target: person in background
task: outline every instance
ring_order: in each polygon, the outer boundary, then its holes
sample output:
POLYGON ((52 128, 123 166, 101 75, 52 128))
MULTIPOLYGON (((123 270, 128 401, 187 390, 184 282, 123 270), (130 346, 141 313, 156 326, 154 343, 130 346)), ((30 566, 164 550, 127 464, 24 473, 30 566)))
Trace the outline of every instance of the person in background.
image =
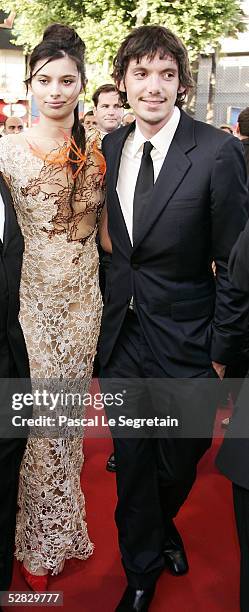
MULTIPOLYGON (((123 103, 120 92, 117 89, 114 84, 104 84, 94 91, 92 98, 94 106, 94 116, 96 123, 96 128, 99 130, 102 140, 107 133, 111 133, 119 128, 121 124, 123 115, 123 103)), ((99 255, 99 277, 100 287, 103 299, 104 300, 106 282, 106 278, 110 264, 111 259, 111 255, 105 252, 102 248, 99 242, 99 238, 97 235, 97 240, 99 255)), ((106 463, 106 468, 108 472, 116 472, 116 466, 114 453, 112 452, 106 463)), ((98 377, 99 373, 99 369, 98 350, 97 353, 94 364, 94 377, 98 377)))
POLYGON ((249 181, 249 107, 246 107, 245 109, 241 111, 238 117, 238 119, 235 130, 235 134, 241 141, 244 150, 247 168, 248 178, 249 181))
MULTIPOLYGON (((249 413, 248 409, 249 375, 247 371, 247 376, 244 382, 240 379, 238 383, 241 388, 223 443, 218 453, 216 460, 217 467, 228 479, 232 481, 233 489, 233 498, 235 515, 240 547, 241 556, 240 569, 240 608, 241 612, 248 612, 249 608, 249 413)), ((238 290, 244 292, 248 300, 248 309, 249 307, 249 221, 244 230, 240 235, 231 253, 229 261, 229 273, 231 281, 238 290)))
POLYGON ((108 133, 110 133, 120 127, 123 115, 123 107, 121 95, 113 84, 103 84, 93 93, 92 99, 94 106, 94 115, 97 122, 97 128, 99 129, 102 138, 108 133))
POLYGON ((92 128, 96 128, 97 124, 96 118, 95 118, 93 110, 90 110, 85 113, 83 118, 80 121, 80 122, 84 127, 86 131, 92 128))
POLYGON ((222 124, 219 128, 220 129, 232 135, 233 135, 233 130, 230 126, 226 124, 222 124))
MULTIPOLYGON (((234 405, 241 386, 242 380, 248 372, 249 364, 249 332, 246 333, 245 340, 245 347, 241 356, 233 366, 228 374, 233 380, 231 392, 233 403, 234 405)), ((243 147, 247 170, 247 175, 248 187, 249 185, 249 107, 244 108, 238 116, 238 120, 233 134, 240 140, 243 147)), ((230 421, 230 417, 227 417, 222 420, 222 426, 227 427, 230 421)), ((228 380, 226 385, 229 385, 228 380)))
MULTIPOLYGON (((94 106, 94 116, 97 122, 97 128, 100 132, 102 140, 106 134, 111 133, 119 128, 121 124, 123 115, 123 104, 120 92, 117 89, 114 84, 103 84, 93 94, 92 99, 94 106)), ((109 254, 105 253, 100 244, 98 242, 99 257, 100 261, 99 272, 100 286, 103 298, 104 299, 106 281, 106 277, 110 263, 111 257, 109 254)), ((108 472, 116 472, 116 465, 114 452, 111 454, 107 461, 106 468, 108 472)), ((99 371, 98 352, 97 354, 94 366, 94 376, 98 376, 99 371)))
POLYGON ((16 134, 20 133, 24 130, 24 126, 23 122, 21 118, 14 116, 12 116, 7 118, 4 124, 4 129, 3 134, 16 134))
MULTIPOLYGON (((25 437, 20 437, 20 428, 13 432, 13 437, 10 436, 8 418, 12 419, 11 406, 9 410, 10 414, 5 414, 6 406, 6 398, 5 387, 10 401, 8 389, 8 380, 11 386, 11 379, 29 379, 29 362, 23 334, 18 318, 19 312, 19 291, 24 243, 21 231, 18 225, 10 192, 0 172, 0 285, 1 289, 0 296, 0 376, 1 380, 0 395, 0 591, 8 590, 11 582, 14 550, 18 484, 19 476, 19 470, 26 443, 25 437)), ((22 417, 30 416, 22 411, 22 417)))

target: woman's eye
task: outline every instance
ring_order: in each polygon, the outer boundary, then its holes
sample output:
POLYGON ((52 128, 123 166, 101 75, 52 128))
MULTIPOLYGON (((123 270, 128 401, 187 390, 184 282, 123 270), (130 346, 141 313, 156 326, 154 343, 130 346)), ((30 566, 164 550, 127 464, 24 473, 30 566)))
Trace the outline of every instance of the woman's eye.
POLYGON ((46 84, 47 83, 47 79, 39 79, 39 83, 46 84))
POLYGON ((68 85, 73 83, 73 81, 65 79, 63 82, 64 82, 64 84, 68 85))

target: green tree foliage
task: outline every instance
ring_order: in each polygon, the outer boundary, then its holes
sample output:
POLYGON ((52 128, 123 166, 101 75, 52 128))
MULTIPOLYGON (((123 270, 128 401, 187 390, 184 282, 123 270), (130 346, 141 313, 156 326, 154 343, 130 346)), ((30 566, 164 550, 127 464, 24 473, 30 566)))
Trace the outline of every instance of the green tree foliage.
POLYGON ((201 52, 210 52, 218 46, 221 37, 229 35, 235 36, 239 31, 243 31, 243 14, 238 0, 136 0, 85 0, 11 0, 0 0, 0 8, 6 12, 13 10, 17 12, 13 32, 13 41, 24 46, 26 52, 30 51, 36 43, 40 40, 42 32, 47 25, 53 22, 61 22, 73 26, 84 39, 87 47, 87 60, 90 65, 90 75, 93 86, 97 85, 107 79, 110 72, 111 62, 121 41, 131 28, 138 25, 155 23, 167 26, 179 35, 185 43, 189 51, 191 60, 196 60, 201 52))

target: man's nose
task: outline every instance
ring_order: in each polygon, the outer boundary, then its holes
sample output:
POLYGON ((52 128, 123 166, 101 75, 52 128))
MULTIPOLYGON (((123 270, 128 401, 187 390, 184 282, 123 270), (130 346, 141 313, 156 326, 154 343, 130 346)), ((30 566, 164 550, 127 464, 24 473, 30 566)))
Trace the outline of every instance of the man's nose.
POLYGON ((158 74, 151 74, 148 79, 147 82, 147 88, 150 93, 157 93, 161 91, 161 80, 158 74))

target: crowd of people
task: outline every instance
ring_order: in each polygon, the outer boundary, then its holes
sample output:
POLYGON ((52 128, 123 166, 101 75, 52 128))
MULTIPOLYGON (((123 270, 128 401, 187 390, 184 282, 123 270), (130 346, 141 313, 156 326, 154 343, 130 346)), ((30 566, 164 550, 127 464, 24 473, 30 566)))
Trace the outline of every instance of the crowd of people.
MULTIPOLYGON (((35 591, 47 591, 49 575, 62 573, 66 560, 74 557, 86 561, 95 551, 87 533, 84 496, 79 482, 83 464, 82 435, 28 433, 21 437, 8 427, 12 416, 10 398, 14 382, 26 388, 36 380, 54 390, 59 384, 69 391, 89 392, 94 368, 102 393, 116 395, 122 380, 128 395, 121 412, 106 405, 107 418, 123 414, 138 418, 175 416, 181 425, 180 433, 144 429, 121 435, 113 430, 114 453, 108 460, 107 468, 116 472, 118 501, 115 516, 127 586, 115 611, 125 612, 149 610, 158 578, 165 567, 176 577, 188 572, 187 550, 173 521, 195 482, 198 462, 211 445, 213 427, 222 387, 221 381, 244 377, 249 367, 247 348, 249 317, 249 214, 248 177, 249 107, 240 113, 235 137, 222 125, 219 129, 193 119, 182 109, 189 90, 194 86, 186 47, 172 31, 158 25, 136 27, 122 42, 114 60, 113 83, 100 86, 92 95, 93 108, 79 119, 79 95, 86 87, 84 43, 72 28, 55 23, 45 30, 43 38, 31 53, 26 84, 34 96, 39 113, 39 123, 24 130, 20 118, 7 118, 0 144, 0 356, 0 377, 7 382, 0 404, 9 407, 0 431, 0 592, 10 588, 14 550, 27 585, 35 591), (132 110, 124 113, 127 103, 132 110)), ((248 478, 249 442, 240 432, 247 431, 246 399, 241 382, 235 412, 216 463, 234 484, 234 499, 241 551, 241 612, 249 612, 249 482, 248 478), (232 435, 233 422, 243 424, 232 435)), ((33 418, 40 415, 40 405, 33 404, 33 418)), ((74 405, 68 407, 69 415, 74 416, 74 405)))

